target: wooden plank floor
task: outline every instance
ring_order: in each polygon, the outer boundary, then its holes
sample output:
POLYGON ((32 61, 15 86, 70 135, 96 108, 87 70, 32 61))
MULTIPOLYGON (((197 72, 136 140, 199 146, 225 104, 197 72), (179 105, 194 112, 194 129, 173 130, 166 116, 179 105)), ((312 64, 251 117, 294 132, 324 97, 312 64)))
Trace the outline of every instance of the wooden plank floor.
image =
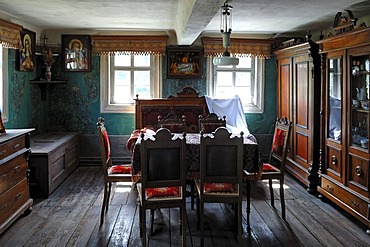
MULTIPOLYGON (((61 185, 48 199, 35 199, 32 214, 20 218, 6 231, 0 237, 0 246, 120 246, 141 246, 141 241, 139 237, 137 195, 136 189, 131 189, 128 185, 118 184, 112 198, 104 223, 100 228, 100 213, 103 190, 102 183, 103 177, 99 166, 81 166, 70 176, 61 185)), ((331 203, 325 203, 316 197, 307 193, 303 186, 288 175, 285 184, 287 215, 287 223, 280 218, 280 203, 278 193, 276 193, 276 202, 277 212, 269 205, 267 185, 261 181, 253 184, 252 193, 251 234, 246 233, 246 200, 243 201, 244 229, 243 246, 344 246, 370 246, 370 237, 365 233, 367 229, 331 203)), ((221 204, 206 204, 205 236, 205 246, 236 246, 236 237, 234 231, 234 220, 232 211, 229 206, 221 204)), ((179 209, 162 209, 155 214, 155 234, 150 237, 149 246, 181 246, 178 223, 179 217, 179 209)), ((190 199, 187 205, 188 226, 187 237, 187 246, 199 246, 199 232, 196 225, 196 210, 191 210, 190 199)))

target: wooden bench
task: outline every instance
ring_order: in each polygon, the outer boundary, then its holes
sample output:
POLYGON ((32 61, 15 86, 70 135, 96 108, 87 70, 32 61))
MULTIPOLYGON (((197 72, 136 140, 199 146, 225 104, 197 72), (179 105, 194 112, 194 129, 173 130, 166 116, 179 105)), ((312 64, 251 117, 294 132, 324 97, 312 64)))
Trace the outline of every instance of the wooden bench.
POLYGON ((78 133, 74 132, 49 132, 36 136, 31 139, 31 153, 29 156, 30 180, 30 190, 32 198, 41 197, 48 197, 75 169, 78 165, 79 157, 78 133))

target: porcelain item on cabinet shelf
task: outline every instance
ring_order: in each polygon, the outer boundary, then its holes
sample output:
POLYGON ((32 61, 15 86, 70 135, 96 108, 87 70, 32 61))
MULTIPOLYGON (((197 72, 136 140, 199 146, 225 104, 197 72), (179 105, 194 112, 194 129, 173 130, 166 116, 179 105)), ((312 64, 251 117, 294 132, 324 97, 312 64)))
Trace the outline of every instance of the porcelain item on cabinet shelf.
POLYGON ((368 140, 369 139, 365 138, 360 140, 361 146, 362 148, 366 148, 367 150, 368 146, 368 140))
POLYGON ((360 87, 362 88, 356 88, 357 93, 356 97, 357 95, 357 100, 366 100, 366 88, 364 87, 360 87))
POLYGON ((361 107, 366 110, 369 110, 369 100, 362 100, 361 103, 361 107))
POLYGON ((357 108, 361 106, 361 102, 359 100, 353 99, 353 106, 357 108))

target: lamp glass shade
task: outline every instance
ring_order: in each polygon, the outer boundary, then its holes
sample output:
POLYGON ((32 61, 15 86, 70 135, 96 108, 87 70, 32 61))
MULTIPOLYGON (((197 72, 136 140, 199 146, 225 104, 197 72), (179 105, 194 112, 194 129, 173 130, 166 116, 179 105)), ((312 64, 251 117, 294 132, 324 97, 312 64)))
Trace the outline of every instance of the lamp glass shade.
POLYGON ((215 57, 213 60, 213 64, 219 66, 234 66, 239 64, 239 58, 227 56, 222 56, 220 57, 215 57))

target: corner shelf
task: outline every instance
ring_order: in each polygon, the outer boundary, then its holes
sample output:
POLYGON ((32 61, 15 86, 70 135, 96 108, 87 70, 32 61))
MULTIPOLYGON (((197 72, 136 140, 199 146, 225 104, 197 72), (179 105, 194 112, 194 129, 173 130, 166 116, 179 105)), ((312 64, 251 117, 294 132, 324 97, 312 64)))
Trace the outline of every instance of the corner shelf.
POLYGON ((32 84, 37 84, 39 87, 41 91, 41 100, 44 101, 46 100, 46 90, 51 86, 49 85, 60 84, 66 84, 67 82, 67 80, 57 79, 52 78, 52 80, 48 81, 40 76, 32 80, 30 80, 31 85, 32 84))

